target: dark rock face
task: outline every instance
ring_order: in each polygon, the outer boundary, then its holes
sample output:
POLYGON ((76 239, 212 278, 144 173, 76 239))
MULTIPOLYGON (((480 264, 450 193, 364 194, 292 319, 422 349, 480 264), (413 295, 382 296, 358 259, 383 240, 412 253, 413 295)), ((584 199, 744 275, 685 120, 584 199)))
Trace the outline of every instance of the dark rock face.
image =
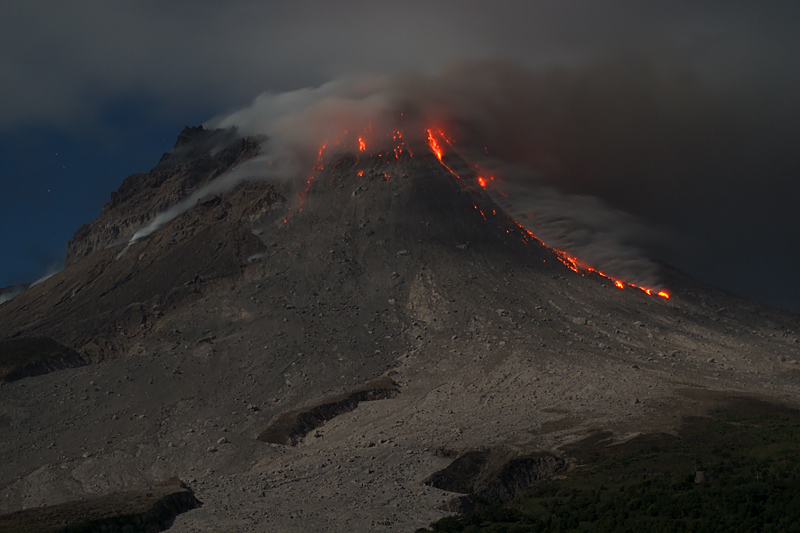
POLYGON ((423 482, 427 485, 452 492, 468 494, 476 491, 475 482, 485 465, 490 455, 489 450, 474 450, 463 453, 455 459, 445 468, 434 473, 423 482))
POLYGON ((158 214, 236 165, 254 156, 259 150, 260 140, 255 138, 238 138, 234 130, 206 130, 201 126, 196 128, 185 128, 176 142, 174 151, 163 156, 158 164, 150 172, 132 175, 126 178, 117 191, 113 192, 101 215, 93 221, 82 226, 68 243, 65 266, 69 266, 84 258, 113 244, 121 242, 158 214))
POLYGON ((55 371, 87 365, 90 362, 84 357, 70 349, 62 354, 54 356, 42 361, 28 364, 6 375, 4 381, 10 382, 25 378, 38 376, 50 373, 55 371))
POLYGON ((76 352, 57 343, 51 339, 43 338, 32 338, 28 339, 13 339, 0 341, 0 369, 4 369, 0 373, 4 381, 10 382, 29 377, 33 377, 68 368, 74 368, 88 364, 87 359, 76 352))
POLYGON ((4 305, 0 310, 3 320, 0 333, 3 337, 47 335, 96 361, 121 354, 151 329, 159 317, 200 296, 200 286, 215 286, 241 274, 251 256, 264 250, 265 246, 246 226, 251 217, 258 217, 266 208, 281 200, 271 185, 261 183, 242 186, 221 196, 218 202, 200 206, 165 227, 151 238, 132 246, 121 245, 100 251, 65 269, 60 275, 37 286, 4 305))
POLYGON ((296 446, 309 432, 341 414, 352 411, 362 402, 379 400, 395 397, 399 392, 396 384, 386 377, 373 381, 351 392, 329 398, 305 408, 282 413, 273 420, 267 429, 258 436, 259 441, 270 443, 296 446))
POLYGON ((10 300, 22 293, 30 287, 30 283, 25 283, 23 284, 18 284, 2 288, 0 288, 0 304, 10 300))
POLYGON ((536 483, 549 479, 566 468, 567 460, 549 453, 541 453, 515 456, 507 450, 496 448, 490 449, 469 451, 460 455, 446 467, 428 477, 424 482, 427 485, 452 492, 466 494, 448 501, 445 505, 446 511, 462 513, 472 511, 476 505, 476 498, 497 503, 507 503, 536 483))
POLYGON ((101 532, 105 533, 133 531, 147 533, 159 532, 169 528, 175 516, 200 506, 192 491, 177 478, 173 478, 157 486, 139 491, 132 491, 65 503, 57 505, 24 510, 0 516, 0 530, 10 533, 19 532, 52 532, 63 531, 89 533, 101 532))
POLYGON ((566 465, 565 459, 551 454, 537 454, 514 458, 501 468, 497 475, 496 479, 481 490, 481 494, 488 496, 498 501, 505 503, 510 501, 525 490, 538 482, 546 480, 563 470, 566 465))

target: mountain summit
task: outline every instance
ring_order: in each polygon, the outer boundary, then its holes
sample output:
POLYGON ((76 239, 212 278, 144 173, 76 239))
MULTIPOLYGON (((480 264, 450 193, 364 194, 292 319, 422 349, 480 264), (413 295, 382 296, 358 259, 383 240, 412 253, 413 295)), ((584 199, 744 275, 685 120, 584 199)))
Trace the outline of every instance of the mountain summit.
POLYGON ((708 412, 730 396, 748 395, 796 405, 800 323, 796 316, 763 308, 664 269, 665 292, 612 279, 545 245, 496 205, 485 189, 485 179, 430 132, 428 142, 402 143, 373 154, 360 147, 323 155, 303 183, 254 178, 225 190, 206 187, 255 158, 263 139, 239 138, 233 131, 185 129, 174 149, 151 172, 128 177, 96 220, 82 227, 70 242, 66 269, 0 306, 0 336, 10 341, 47 337, 82 357, 87 365, 2 384, 0 388, 0 425, 7 436, 0 445, 0 506, 5 512, 151 486, 173 475, 185 481, 204 505, 176 517, 171 530, 410 531, 442 516, 457 494, 488 487, 508 498, 528 484, 568 466, 562 447, 601 429, 622 441, 640 433, 674 430, 683 414, 708 412), (436 477, 454 461, 478 452, 485 459, 465 491, 436 477), (132 235, 193 193, 198 201, 140 240, 132 235), (499 489, 495 478, 504 466, 541 451, 548 453, 499 489))

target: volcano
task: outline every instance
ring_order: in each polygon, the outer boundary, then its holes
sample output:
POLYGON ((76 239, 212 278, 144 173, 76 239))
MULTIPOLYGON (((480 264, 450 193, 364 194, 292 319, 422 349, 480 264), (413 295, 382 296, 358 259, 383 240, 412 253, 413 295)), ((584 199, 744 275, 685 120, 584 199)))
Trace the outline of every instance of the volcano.
POLYGON ((6 360, 19 344, 42 338, 63 348, 17 364, 0 388, 0 511, 6 513, 150 487, 176 475, 203 505, 170 518, 171 531, 412 531, 458 507, 458 495, 488 488, 509 497, 531 483, 569 467, 564 447, 603 429, 618 443, 644 433, 675 431, 684 415, 709 412, 731 397, 751 397, 797 407, 800 321, 796 316, 750 303, 664 267, 661 287, 635 287, 582 264, 579 259, 546 246, 496 204, 486 190, 486 179, 433 134, 374 153, 363 139, 348 150, 324 152, 302 184, 253 179, 221 192, 208 186, 256 156, 263 139, 238 137, 233 131, 187 128, 152 171, 128 177, 97 219, 81 228, 69 244, 66 269, 0 305, 0 335, 6 360), (142 239, 131 238, 164 211, 195 193, 197 202, 142 239), (474 465, 472 474, 454 482, 446 469, 474 465), (513 480, 500 483, 496 473, 517 465, 513 480))

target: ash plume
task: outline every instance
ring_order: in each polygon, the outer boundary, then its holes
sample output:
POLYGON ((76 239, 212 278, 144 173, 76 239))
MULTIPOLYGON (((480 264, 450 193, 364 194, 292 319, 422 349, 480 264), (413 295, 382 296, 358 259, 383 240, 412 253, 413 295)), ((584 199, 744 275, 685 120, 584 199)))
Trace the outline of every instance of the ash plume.
POLYGON ((210 120, 207 127, 236 127, 244 134, 263 134, 269 139, 263 146, 266 156, 287 158, 293 168, 311 169, 322 145, 328 147, 328 156, 354 148, 348 144, 355 136, 364 136, 369 152, 384 149, 394 130, 401 130, 407 143, 424 143, 426 127, 438 126, 454 139, 453 151, 470 163, 493 170, 500 185, 495 197, 510 214, 548 244, 578 257, 584 264, 638 285, 657 286, 657 266, 643 250, 653 233, 625 202, 616 202, 600 193, 603 185, 611 187, 632 180, 648 181, 647 168, 634 165, 643 158, 635 142, 641 131, 652 130, 648 117, 671 102, 680 109, 683 101, 692 92, 682 85, 687 81, 668 69, 665 73, 636 64, 592 64, 566 70, 533 70, 505 62, 485 62, 459 65, 435 74, 407 73, 395 76, 343 78, 321 86, 283 93, 263 93, 247 108, 210 120), (626 88, 648 76, 654 89, 647 102, 633 102, 631 95, 608 86, 610 80, 626 88), (619 133, 619 146, 615 152, 601 152, 607 127, 619 133), (610 179, 608 173, 629 169, 610 179))
MULTIPOLYGON (((798 35, 800 4, 789 2, 615 2, 511 1, 496 3, 454 1, 389 3, 357 1, 237 2, 220 11, 207 1, 188 10, 167 2, 81 2, 10 2, 0 18, 5 97, 0 112, 0 130, 7 132, 10 150, 26 154, 4 176, 7 221, 24 219, 49 256, 59 252, 23 196, 44 187, 52 177, 39 150, 45 137, 28 147, 25 130, 44 125, 87 140, 83 156, 106 154, 118 160, 131 139, 108 134, 122 125, 130 131, 150 131, 132 150, 156 159, 167 142, 153 149, 155 138, 167 138, 189 118, 236 111, 261 91, 271 90, 245 109, 211 122, 243 125, 252 132, 271 131, 276 155, 281 138, 303 152, 298 160, 313 165, 319 141, 334 135, 338 123, 360 125, 403 110, 409 118, 450 120, 446 126, 459 143, 503 161, 516 161, 561 194, 597 197, 607 207, 633 215, 658 234, 625 242, 643 249, 645 255, 744 296, 800 311, 800 235, 798 138, 800 134, 798 35), (353 76, 367 71, 381 77, 353 76), (37 166, 23 161, 36 156, 37 166)), ((63 221, 60 239, 69 237, 65 228, 85 222, 96 198, 79 210, 64 201, 54 206, 52 220, 63 221)), ((115 185, 68 166, 62 172, 84 194, 115 185)), ((18 259, 19 268, 44 272, 45 262, 18 259)), ((116 175, 140 170, 140 163, 117 166, 116 175)), ((17 238, 4 241, 19 250, 25 245, 17 238)), ((3 273, 5 285, 19 280, 3 273)))
MULTIPOLYGON (((241 133, 266 135, 262 157, 249 164, 247 177, 238 169, 161 215, 133 238, 141 238, 192 206, 197 199, 211 190, 224 190, 246 179, 305 179, 325 148, 325 159, 356 149, 359 136, 373 154, 391 145, 392 131, 401 131, 407 144, 426 143, 426 127, 440 127, 454 142, 448 149, 468 162, 492 171, 499 185, 493 196, 503 207, 543 241, 576 257, 584 264, 636 285, 658 286, 656 259, 691 270, 715 269, 712 258, 735 249, 738 234, 752 234, 741 214, 776 204, 785 216, 786 197, 775 198, 776 187, 749 191, 753 171, 762 170, 764 183, 782 182, 785 169, 771 168, 765 151, 777 152, 773 165, 781 165, 791 150, 791 138, 769 130, 773 120, 748 106, 755 96, 747 87, 723 91, 688 64, 663 57, 599 59, 575 65, 535 69, 504 61, 486 61, 460 64, 433 74, 409 72, 392 76, 350 76, 315 87, 259 95, 249 107, 209 120, 206 127, 237 127, 241 133), (766 160, 764 170, 753 166, 766 160)), ((763 236, 765 254, 769 247, 770 235, 763 236)))

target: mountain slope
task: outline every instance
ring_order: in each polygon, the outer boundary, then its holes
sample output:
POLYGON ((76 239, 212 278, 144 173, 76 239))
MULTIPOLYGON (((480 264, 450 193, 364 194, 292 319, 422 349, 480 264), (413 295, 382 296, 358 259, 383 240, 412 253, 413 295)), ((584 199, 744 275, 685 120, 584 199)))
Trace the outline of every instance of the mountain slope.
POLYGON ((666 270, 672 298, 667 301, 632 288, 620 290, 600 274, 574 272, 500 210, 474 181, 467 166, 422 148, 396 155, 344 155, 325 164, 298 192, 288 184, 253 182, 207 198, 145 239, 89 253, 57 275, 0 307, 0 322, 4 337, 46 335, 103 363, 0 386, 0 419, 9 438, 0 445, 0 501, 4 510, 65 501, 76 496, 145 487, 175 474, 188 482, 204 506, 176 518, 173 530, 408 531, 443 515, 439 506, 455 495, 422 483, 450 463, 453 454, 484 449, 506 459, 540 450, 554 451, 600 427, 622 439, 639 432, 677 428, 681 414, 703 412, 728 395, 756 395, 776 401, 797 403, 798 317, 764 309, 666 270), (400 392, 390 398, 365 402, 326 421, 293 446, 260 443, 256 438, 281 413, 321 405, 383 375, 392 379, 400 392))

